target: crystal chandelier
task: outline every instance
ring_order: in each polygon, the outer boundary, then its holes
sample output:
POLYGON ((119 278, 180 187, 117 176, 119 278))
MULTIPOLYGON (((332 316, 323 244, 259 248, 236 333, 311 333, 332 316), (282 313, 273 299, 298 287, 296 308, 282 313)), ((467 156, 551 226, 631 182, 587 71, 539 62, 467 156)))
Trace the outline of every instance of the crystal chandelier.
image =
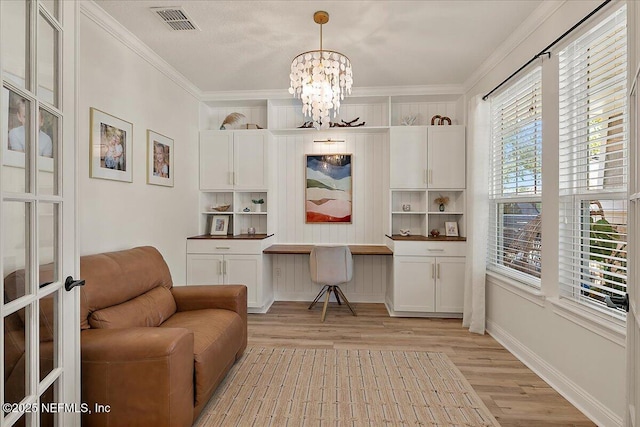
POLYGON ((329 14, 324 11, 316 11, 314 15, 314 21, 320 25, 320 49, 302 53, 294 58, 291 65, 290 84, 289 93, 300 99, 303 105, 302 110, 304 115, 313 119, 315 129, 328 129, 330 125, 330 112, 333 108, 333 118, 339 113, 340 103, 345 97, 345 93, 350 94, 353 80, 350 60, 344 55, 336 51, 324 50, 322 46, 322 25, 329 21, 329 14))

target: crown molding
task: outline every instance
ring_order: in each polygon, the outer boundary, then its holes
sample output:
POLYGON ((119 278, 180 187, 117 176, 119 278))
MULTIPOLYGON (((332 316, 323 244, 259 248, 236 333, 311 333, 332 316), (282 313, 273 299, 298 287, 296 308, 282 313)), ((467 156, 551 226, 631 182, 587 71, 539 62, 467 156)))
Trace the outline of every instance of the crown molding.
POLYGON ((483 78, 490 72, 522 43, 528 38, 568 0, 548 0, 542 2, 526 20, 502 43, 498 47, 462 85, 467 93, 470 90, 483 78))
POLYGON ((91 20, 140 57, 179 86, 199 101, 202 97, 202 91, 197 87, 139 39, 92 0, 80 2, 80 10, 82 14, 91 20))
MULTIPOLYGON (((376 87, 353 87, 351 96, 364 97, 387 96, 435 95, 464 95, 465 91, 462 85, 425 85, 423 86, 398 86, 376 87)), ((287 89, 274 89, 272 90, 251 90, 229 91, 217 91, 203 92, 200 99, 205 102, 210 101, 210 102, 242 100, 286 99, 293 98, 287 89)))

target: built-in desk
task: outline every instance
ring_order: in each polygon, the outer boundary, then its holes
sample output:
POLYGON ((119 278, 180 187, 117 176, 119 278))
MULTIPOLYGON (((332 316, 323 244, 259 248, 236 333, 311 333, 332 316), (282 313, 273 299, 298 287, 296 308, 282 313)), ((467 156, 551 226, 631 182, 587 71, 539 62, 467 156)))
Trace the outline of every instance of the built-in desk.
MULTIPOLYGON (((263 250, 263 254, 310 254, 312 249, 316 245, 294 244, 274 244, 263 250)), ((385 245, 348 245, 352 255, 393 255, 393 251, 385 245)))

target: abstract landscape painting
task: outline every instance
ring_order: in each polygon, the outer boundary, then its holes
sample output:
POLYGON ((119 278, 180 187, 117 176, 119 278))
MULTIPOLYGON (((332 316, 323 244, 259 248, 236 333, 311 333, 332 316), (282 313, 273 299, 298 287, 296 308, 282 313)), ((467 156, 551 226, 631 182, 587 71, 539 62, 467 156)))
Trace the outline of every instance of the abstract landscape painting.
POLYGON ((307 223, 351 223, 352 211, 352 154, 326 154, 322 155, 306 155, 306 185, 305 208, 307 223))

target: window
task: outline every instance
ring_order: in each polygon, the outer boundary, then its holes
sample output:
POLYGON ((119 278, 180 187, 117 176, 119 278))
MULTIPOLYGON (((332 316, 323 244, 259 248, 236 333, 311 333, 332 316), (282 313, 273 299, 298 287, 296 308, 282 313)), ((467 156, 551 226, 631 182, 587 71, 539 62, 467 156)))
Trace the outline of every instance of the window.
POLYGON ((542 142, 542 99, 541 68, 537 67, 491 100, 492 151, 490 175, 490 215, 488 253, 488 268, 502 273, 530 285, 539 287, 541 266, 540 253, 541 248, 542 142))
POLYGON ((612 304, 612 297, 625 295, 627 276, 627 153, 628 128, 627 105, 627 60, 626 5, 560 51, 560 87, 559 143, 560 156, 559 183, 560 193, 559 268, 561 295, 605 314, 624 319, 626 313, 612 304))

